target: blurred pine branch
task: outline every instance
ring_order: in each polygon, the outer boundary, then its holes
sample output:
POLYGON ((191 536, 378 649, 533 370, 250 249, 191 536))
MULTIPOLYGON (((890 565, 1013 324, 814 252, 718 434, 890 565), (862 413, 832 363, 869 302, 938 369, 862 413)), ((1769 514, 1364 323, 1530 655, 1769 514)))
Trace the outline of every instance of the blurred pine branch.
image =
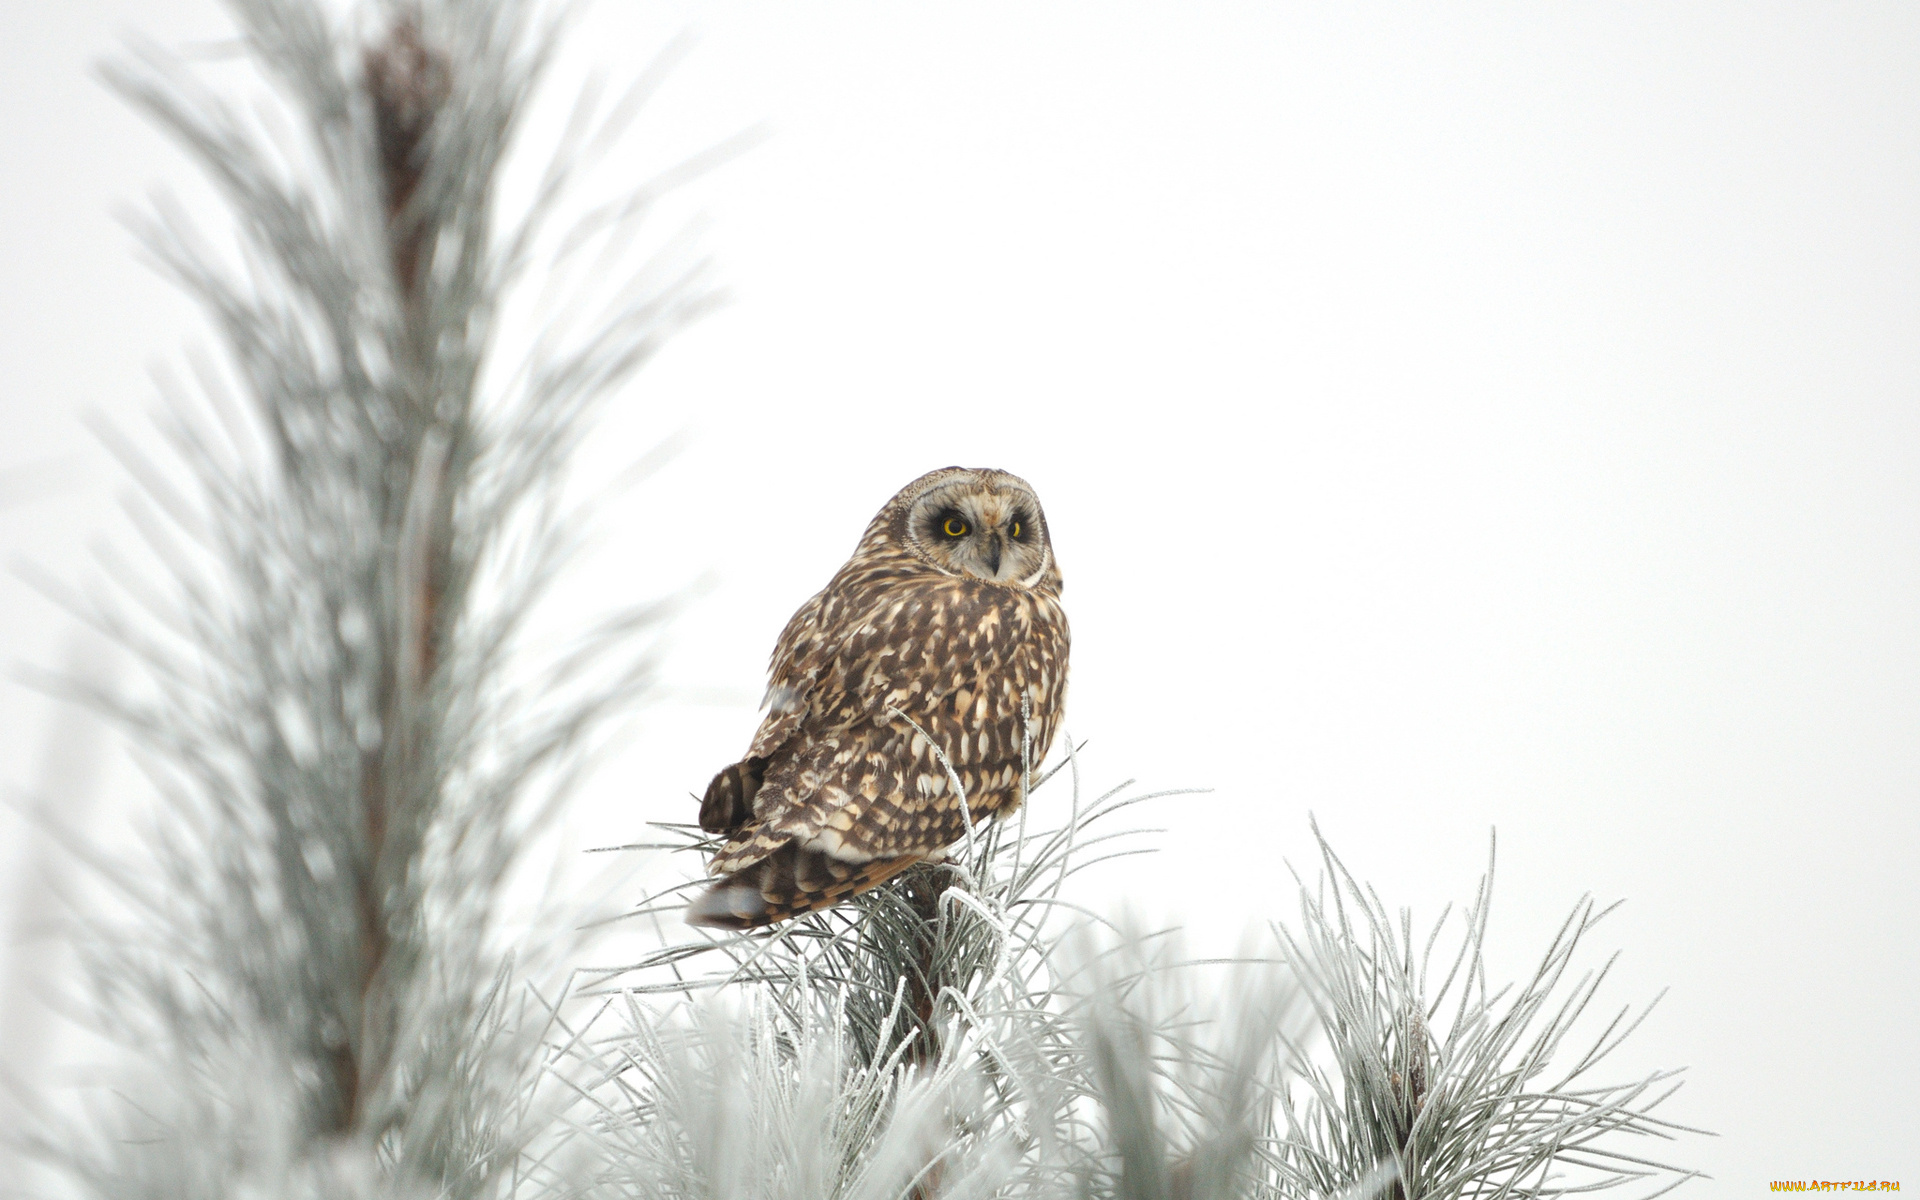
MULTIPOLYGON (((546 244, 606 250, 644 213, 644 188, 615 220, 596 212, 574 229, 548 229, 568 185, 619 136, 632 105, 581 106, 523 213, 502 213, 505 164, 555 46, 556 26, 521 0, 410 0, 340 12, 300 0, 236 0, 231 8, 265 95, 243 104, 177 59, 151 48, 106 69, 110 83, 185 146, 226 203, 237 251, 229 256, 167 203, 139 229, 148 252, 210 315, 225 355, 202 375, 204 404, 178 397, 163 419, 172 459, 152 462, 107 433, 145 491, 139 527, 173 577, 170 597, 130 571, 122 598, 70 604, 128 646, 147 669, 145 695, 91 694, 133 734, 166 802, 154 840, 158 878, 116 874, 134 920, 89 947, 105 1021, 155 1061, 144 1103, 102 1115, 109 1133, 84 1154, 50 1131, 41 1141, 98 1194, 169 1196, 230 1189, 389 1188, 445 1196, 498 1196, 540 1122, 531 1101, 545 1019, 515 981, 534 965, 509 954, 502 899, 607 718, 645 692, 655 606, 620 615, 552 662, 536 663, 521 634, 579 537, 561 493, 566 464, 594 414, 670 332, 711 300, 698 265, 616 292, 590 322, 543 331, 526 363, 501 362, 502 311, 546 244)), ((533 943, 564 955, 565 936, 533 943)))

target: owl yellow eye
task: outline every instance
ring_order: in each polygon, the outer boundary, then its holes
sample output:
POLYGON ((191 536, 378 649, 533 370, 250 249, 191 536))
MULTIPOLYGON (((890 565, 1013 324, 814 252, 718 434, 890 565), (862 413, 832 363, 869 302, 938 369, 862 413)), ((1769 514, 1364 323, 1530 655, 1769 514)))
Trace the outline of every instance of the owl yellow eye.
POLYGON ((964 520, 956 517, 948 517, 942 527, 943 531, 948 537, 957 538, 965 536, 968 532, 968 525, 964 520))
POLYGON ((1010 530, 1011 537, 1018 539, 1021 536, 1022 526, 1020 522, 1016 520, 1012 524, 1010 530))

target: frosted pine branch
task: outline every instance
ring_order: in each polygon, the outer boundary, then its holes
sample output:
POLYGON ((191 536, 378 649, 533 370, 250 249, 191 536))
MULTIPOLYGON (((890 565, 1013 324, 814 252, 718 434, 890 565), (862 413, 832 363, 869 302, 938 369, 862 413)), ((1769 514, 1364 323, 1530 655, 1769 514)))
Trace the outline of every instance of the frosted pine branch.
MULTIPOLYGON (((236 0, 232 8, 265 103, 243 103, 157 50, 108 68, 110 82, 186 147, 228 206, 233 254, 165 203, 140 230, 149 253, 208 313, 225 354, 200 406, 179 396, 163 420, 174 461, 126 460, 148 489, 140 525, 171 574, 171 598, 148 609, 79 601, 75 607, 130 645, 148 669, 144 697, 97 696, 137 739, 166 801, 154 841, 159 880, 136 895, 135 920, 89 947, 108 1020, 153 1062, 145 1106, 101 1105, 98 1149, 77 1152, 51 1131, 41 1141, 97 1193, 120 1196, 416 1189, 440 1196, 495 1196, 512 1178, 536 1128, 540 1009, 527 1007, 520 970, 502 938, 504 892, 608 716, 644 693, 653 609, 637 610, 543 668, 528 657, 520 632, 579 538, 558 486, 586 423, 668 332, 708 302, 696 267, 658 286, 631 287, 593 324, 543 332, 528 363, 499 363, 504 306, 543 245, 575 236, 545 227, 571 179, 610 144, 626 114, 583 109, 524 214, 502 214, 501 177, 558 32, 521 0, 363 5, 345 13, 297 0, 236 0)), ((564 926, 535 949, 563 955, 564 926)), ((587 243, 630 232, 599 221, 587 243)), ((129 577, 135 600, 155 589, 129 577)))

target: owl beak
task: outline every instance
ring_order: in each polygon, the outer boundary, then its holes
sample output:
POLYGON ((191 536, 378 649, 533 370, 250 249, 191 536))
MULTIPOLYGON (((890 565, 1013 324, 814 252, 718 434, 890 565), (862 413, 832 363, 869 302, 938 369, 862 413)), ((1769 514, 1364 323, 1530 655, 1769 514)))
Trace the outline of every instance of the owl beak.
POLYGON ((986 558, 990 570, 996 577, 1000 570, 1002 555, 1002 542, 999 534, 995 533, 989 537, 986 558))

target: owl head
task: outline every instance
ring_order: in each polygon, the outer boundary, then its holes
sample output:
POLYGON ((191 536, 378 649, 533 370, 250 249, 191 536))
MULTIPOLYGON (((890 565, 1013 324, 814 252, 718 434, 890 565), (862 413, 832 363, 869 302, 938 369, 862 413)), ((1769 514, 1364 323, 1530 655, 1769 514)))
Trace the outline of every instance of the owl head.
POLYGON ((1045 515, 1031 487, 1021 478, 1000 470, 951 467, 928 473, 901 490, 877 517, 867 536, 882 538, 943 573, 1020 587, 1048 586, 1057 591, 1060 585, 1045 515))

